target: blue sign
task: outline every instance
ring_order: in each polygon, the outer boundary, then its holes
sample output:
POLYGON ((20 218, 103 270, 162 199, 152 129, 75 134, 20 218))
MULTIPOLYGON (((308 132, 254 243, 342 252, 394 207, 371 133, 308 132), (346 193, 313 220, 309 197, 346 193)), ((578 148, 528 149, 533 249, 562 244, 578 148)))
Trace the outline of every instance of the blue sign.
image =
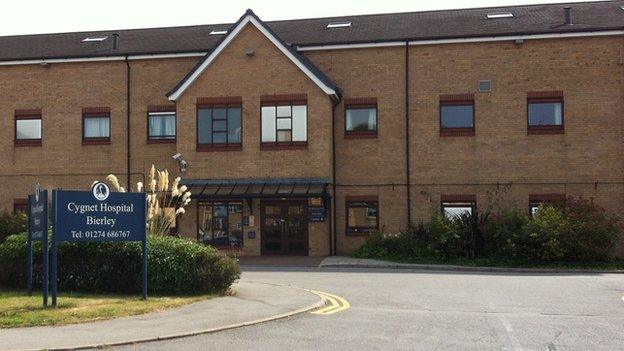
POLYGON ((28 210, 28 269, 27 273, 28 281, 27 283, 29 296, 33 293, 33 240, 42 241, 43 263, 43 305, 47 307, 48 299, 48 284, 49 280, 48 257, 48 194, 47 190, 42 190, 40 184, 37 183, 34 194, 29 195, 28 200, 29 205, 28 210))
POLYGON ((57 242, 97 242, 144 241, 146 233, 146 193, 129 193, 111 192, 104 183, 97 183, 90 192, 82 191, 67 191, 61 190, 55 191, 55 212, 56 219, 55 234, 57 242))
POLYGON ((147 223, 147 197, 145 193, 112 193, 106 183, 100 182, 93 185, 91 191, 75 191, 53 190, 54 218, 54 232, 52 246, 52 305, 57 307, 58 279, 58 243, 63 242, 109 242, 142 241, 142 298, 147 299, 147 239, 146 235, 147 223))
POLYGON ((311 222, 324 222, 326 219, 326 209, 323 207, 308 207, 308 221, 311 222))
POLYGON ((29 236, 30 240, 43 240, 46 233, 47 235, 48 208, 47 191, 42 191, 37 188, 36 194, 29 195, 29 236))
POLYGON ((247 234, 249 239, 255 239, 256 237, 256 231, 249 231, 247 234))

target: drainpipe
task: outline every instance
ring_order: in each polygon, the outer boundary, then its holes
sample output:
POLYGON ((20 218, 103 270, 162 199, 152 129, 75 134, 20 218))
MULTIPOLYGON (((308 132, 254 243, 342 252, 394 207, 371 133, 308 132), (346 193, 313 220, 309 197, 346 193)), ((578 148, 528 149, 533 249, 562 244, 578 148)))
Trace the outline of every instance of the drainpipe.
POLYGON ((127 153, 126 157, 127 165, 127 191, 130 192, 131 186, 131 147, 130 143, 131 129, 130 92, 130 64, 127 56, 125 56, 126 70, 126 95, 127 123, 126 130, 127 146, 127 153))
POLYGON ((410 138, 409 107, 410 107, 409 100, 409 41, 406 41, 405 44, 405 140, 406 162, 406 179, 407 195, 406 199, 407 215, 407 229, 409 229, 412 224, 411 215, 411 188, 410 183, 411 179, 410 172, 410 146, 409 142, 410 138))
POLYGON ((340 99, 339 99, 332 102, 332 196, 332 224, 331 222, 332 228, 330 235, 330 255, 336 255, 337 249, 337 218, 336 199, 337 195, 336 190, 336 151, 335 128, 335 124, 336 108, 340 103, 340 99))

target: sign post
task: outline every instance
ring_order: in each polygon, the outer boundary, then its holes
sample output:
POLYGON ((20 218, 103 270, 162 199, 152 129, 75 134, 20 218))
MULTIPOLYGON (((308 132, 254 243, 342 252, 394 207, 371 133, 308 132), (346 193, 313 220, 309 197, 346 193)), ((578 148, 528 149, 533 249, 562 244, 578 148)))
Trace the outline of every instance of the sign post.
POLYGON ((42 281, 43 289, 43 305, 47 307, 48 295, 48 283, 49 279, 48 272, 48 199, 46 190, 42 190, 38 183, 35 189, 35 194, 29 195, 28 218, 28 293, 32 296, 33 286, 33 241, 42 241, 43 263, 43 277, 42 281))
POLYGON ((52 248, 52 305, 57 306, 58 282, 58 244, 62 242, 114 242, 137 241, 142 242, 142 298, 147 299, 147 241, 146 232, 147 206, 145 193, 112 193, 106 184, 102 182, 98 182, 93 186, 91 191, 76 191, 54 190, 53 195, 54 226, 52 248))

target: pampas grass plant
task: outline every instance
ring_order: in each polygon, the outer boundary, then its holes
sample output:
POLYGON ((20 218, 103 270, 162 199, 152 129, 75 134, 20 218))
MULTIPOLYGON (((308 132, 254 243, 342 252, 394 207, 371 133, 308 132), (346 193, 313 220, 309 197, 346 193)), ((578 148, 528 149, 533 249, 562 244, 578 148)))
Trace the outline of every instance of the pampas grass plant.
MULTIPOLYGON (((185 185, 179 186, 180 181, 180 177, 176 177, 170 185, 170 175, 168 170, 158 171, 153 164, 148 173, 148 178, 145 186, 141 181, 136 184, 136 192, 145 192, 147 195, 148 211, 148 235, 161 236, 169 235, 171 229, 175 224, 178 218, 186 213, 185 208, 191 201, 191 193, 185 185)), ((119 182, 115 175, 111 174, 105 178, 117 192, 126 192, 119 182)))

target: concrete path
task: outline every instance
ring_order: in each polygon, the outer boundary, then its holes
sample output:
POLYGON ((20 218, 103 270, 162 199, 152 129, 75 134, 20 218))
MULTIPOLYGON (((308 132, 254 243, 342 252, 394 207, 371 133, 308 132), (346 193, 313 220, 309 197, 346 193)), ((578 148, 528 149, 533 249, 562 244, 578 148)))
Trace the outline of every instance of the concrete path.
POLYGON ((432 264, 413 264, 392 262, 372 259, 366 259, 354 258, 346 256, 332 256, 324 259, 320 262, 319 267, 324 268, 369 268, 392 269, 404 269, 423 270, 446 271, 471 272, 496 272, 519 273, 597 273, 601 274, 608 273, 624 273, 624 270, 618 270, 564 269, 534 268, 517 268, 495 267, 479 267, 450 265, 432 264))
POLYGON ((280 285, 243 281, 235 284, 236 295, 208 300, 176 309, 141 315, 96 322, 53 327, 41 327, 6 329, 0 329, 0 350, 24 350, 86 348, 108 345, 119 345, 150 340, 156 340, 201 334, 243 326, 286 317, 314 309, 325 303, 318 296, 301 289, 280 285))

